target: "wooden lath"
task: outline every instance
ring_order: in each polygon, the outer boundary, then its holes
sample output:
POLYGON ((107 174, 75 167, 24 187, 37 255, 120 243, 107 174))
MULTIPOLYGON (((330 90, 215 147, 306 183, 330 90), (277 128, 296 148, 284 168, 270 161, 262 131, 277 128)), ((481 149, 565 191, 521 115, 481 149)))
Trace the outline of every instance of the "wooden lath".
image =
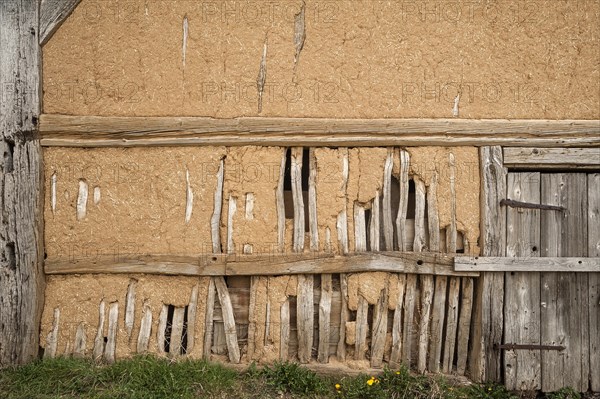
POLYGON ((600 145, 600 120, 513 120, 491 119, 470 120, 466 119, 349 119, 245 117, 230 119, 220 119, 204 117, 129 117, 75 116, 44 114, 40 118, 41 145, 46 146, 87 147, 110 147, 187 145, 238 146, 252 145, 273 146, 368 146, 453 146, 464 145, 483 146, 496 145, 524 147, 591 147, 600 145))

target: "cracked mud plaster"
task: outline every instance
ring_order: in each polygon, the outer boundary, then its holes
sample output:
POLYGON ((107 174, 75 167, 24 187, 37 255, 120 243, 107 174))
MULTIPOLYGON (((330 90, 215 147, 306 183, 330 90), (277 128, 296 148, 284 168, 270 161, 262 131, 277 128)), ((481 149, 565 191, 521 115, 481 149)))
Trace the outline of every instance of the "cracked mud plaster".
POLYGON ((460 93, 460 118, 599 119, 600 73, 599 63, 600 5, 597 1, 565 1, 531 2, 515 8, 515 1, 499 1, 491 9, 482 2, 392 2, 295 0, 277 3, 236 1, 227 2, 151 1, 83 0, 43 48, 44 112, 73 115, 144 116, 210 116, 224 118, 258 115, 257 69, 261 59, 266 35, 269 43, 267 58, 268 72, 263 95, 262 116, 369 118, 412 117, 452 118, 455 98, 460 93), (293 67, 299 44, 295 28, 304 3, 305 35, 300 61, 293 67), (185 66, 182 61, 182 23, 188 17, 185 66))
MULTIPOLYGON (((385 272, 370 272, 366 273, 359 273, 353 274, 348 277, 348 306, 350 310, 356 311, 358 306, 358 295, 362 296, 369 304, 374 305, 378 302, 381 292, 386 288, 398 281, 397 276, 392 278, 393 274, 385 272)), ((388 305, 390 305, 391 301, 388 301, 388 305)))
POLYGON ((284 149, 279 147, 260 147, 249 146, 245 147, 231 147, 227 149, 227 156, 225 160, 223 208, 221 220, 221 241, 225 244, 228 229, 229 203, 229 198, 236 198, 237 211, 233 215, 233 239, 234 253, 241 254, 245 245, 251 245, 253 254, 257 255, 274 253, 277 249, 278 233, 277 204, 276 195, 279 179, 281 161, 284 154, 284 149), (246 218, 246 195, 251 192, 254 196, 253 209, 253 218, 246 218))
POLYGON ((226 152, 223 147, 188 147, 184 148, 106 148, 100 149, 44 148, 45 192, 51 192, 51 186, 55 176, 56 204, 52 212, 52 196, 45 196, 45 246, 49 260, 58 260, 112 257, 131 254, 192 254, 211 251, 211 241, 210 221, 212 214, 219 162, 226 152), (80 179, 86 180, 88 187, 99 187, 102 194, 97 204, 88 196, 85 218, 77 219, 77 202, 80 179), (186 167, 189 173, 189 187, 194 196, 190 219, 186 224, 186 202, 187 196, 186 167))
POLYGON ((116 352, 116 358, 129 357, 136 353, 137 343, 144 304, 148 305, 152 312, 152 328, 149 341, 148 352, 159 353, 156 338, 160 312, 164 303, 178 307, 188 306, 193 288, 198 285, 198 297, 195 327, 190 326, 188 331, 194 331, 194 347, 189 356, 201 358, 204 330, 205 300, 207 293, 209 278, 141 275, 76 275, 72 276, 48 276, 45 294, 45 305, 42 317, 40 333, 40 346, 45 347, 48 333, 52 330, 54 308, 60 309, 60 321, 58 331, 58 340, 57 355, 70 354, 73 349, 77 328, 81 323, 85 326, 86 344, 85 356, 91 357, 98 326, 100 301, 104 300, 106 305, 105 310, 104 336, 108 335, 108 304, 118 302, 118 320, 116 352), (134 323, 131 336, 127 332, 125 324, 126 298, 129 282, 136 281, 134 323))
POLYGON ((342 151, 336 149, 322 148, 315 148, 314 152, 316 160, 317 171, 316 178, 317 216, 319 240, 319 251, 327 251, 328 247, 326 230, 329 229, 330 233, 330 251, 336 254, 341 254, 342 252, 339 247, 339 239, 336 226, 338 216, 346 206, 346 190, 344 190, 343 177, 343 155, 342 151))
POLYGON ((456 214, 457 230, 465 233, 469 244, 469 253, 478 256, 480 249, 478 245, 479 234, 480 204, 479 198, 480 188, 479 159, 478 149, 474 147, 410 147, 406 149, 410 154, 410 176, 418 176, 424 181, 426 186, 430 185, 434 172, 438 175, 437 200, 440 229, 447 228, 451 222, 451 201, 449 155, 454 154, 456 167, 455 176, 456 198, 456 214))
POLYGON ((350 251, 354 251, 356 247, 355 243, 354 226, 354 210, 355 202, 359 202, 366 209, 370 209, 372 205, 371 201, 375 198, 377 190, 382 195, 385 162, 387 157, 387 148, 352 148, 348 150, 349 156, 349 176, 347 190, 348 230, 348 238, 350 251))

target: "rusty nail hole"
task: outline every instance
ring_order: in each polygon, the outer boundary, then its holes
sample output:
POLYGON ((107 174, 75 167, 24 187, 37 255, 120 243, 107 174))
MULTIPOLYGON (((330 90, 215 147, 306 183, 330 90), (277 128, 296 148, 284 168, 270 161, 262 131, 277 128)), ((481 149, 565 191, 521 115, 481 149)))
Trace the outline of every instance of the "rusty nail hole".
POLYGON ((578 264, 582 264, 582 261, 580 260, 579 259, 578 264))
POLYGON ((537 250, 537 246, 533 246, 532 249, 533 252, 536 252, 537 250))

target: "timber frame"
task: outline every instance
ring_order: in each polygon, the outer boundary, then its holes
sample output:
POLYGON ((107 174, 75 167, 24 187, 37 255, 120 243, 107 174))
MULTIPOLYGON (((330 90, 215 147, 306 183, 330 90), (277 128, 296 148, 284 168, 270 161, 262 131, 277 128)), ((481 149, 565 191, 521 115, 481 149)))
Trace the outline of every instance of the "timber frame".
MULTIPOLYGON (((187 117, 121 117, 41 115, 41 48, 78 4, 80 0, 11 0, 0 2, 0 80, 2 87, 0 128, 2 133, 0 144, 5 155, 0 161, 1 174, 0 251, 0 367, 28 362, 38 355, 39 325, 44 295, 43 244, 43 183, 42 146, 88 147, 193 145, 367 146, 470 145, 480 147, 482 184, 481 217, 481 245, 484 257, 505 257, 506 210, 497 205, 506 191, 506 168, 553 168, 596 169, 600 134, 600 120, 476 120, 454 119, 382 119, 374 120, 287 118, 248 118, 222 119, 187 117)), ((428 254, 396 255, 382 253, 338 260, 330 257, 296 261, 297 273, 304 273, 317 265, 319 273, 331 273, 329 267, 337 261, 348 265, 355 260, 361 260, 353 271, 373 270, 367 266, 395 256, 407 271, 415 264, 431 267, 431 274, 454 275, 480 275, 475 301, 474 344, 472 348, 471 377, 476 380, 502 380, 500 357, 494 346, 502 343, 504 282, 502 272, 479 273, 474 266, 467 271, 458 272, 451 268, 453 261, 439 256, 433 260, 428 254)), ((181 274, 222 276, 235 274, 236 269, 220 256, 207 264, 199 264, 197 258, 179 261, 181 274), (212 268, 210 274, 197 268, 212 268)), ((167 264, 164 259, 149 259, 145 268, 124 262, 122 272, 149 272, 157 272, 167 264)), ((91 270, 76 269, 70 272, 102 272, 101 262, 91 270)), ((46 273, 53 273, 58 265, 46 264, 46 273)), ((295 273, 282 261, 281 272, 295 273)))

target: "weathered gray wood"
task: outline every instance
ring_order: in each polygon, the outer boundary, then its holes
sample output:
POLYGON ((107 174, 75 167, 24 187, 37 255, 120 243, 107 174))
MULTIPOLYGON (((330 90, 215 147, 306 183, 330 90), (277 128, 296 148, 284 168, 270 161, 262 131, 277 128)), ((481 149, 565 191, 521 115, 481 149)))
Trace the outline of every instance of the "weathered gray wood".
POLYGON ((143 353, 147 352, 149 348, 149 344, 151 333, 153 316, 152 315, 152 311, 146 300, 143 306, 142 317, 140 323, 140 328, 137 343, 137 353, 143 353))
POLYGON ((174 309, 172 322, 171 325, 171 332, 170 341, 169 354, 174 357, 178 357, 183 352, 182 341, 183 326, 185 311, 185 307, 175 307, 174 309))
POLYGON ((401 364, 402 350, 403 350, 402 343, 403 321, 402 316, 404 305, 404 296, 406 284, 406 275, 398 275, 398 292, 397 305, 394 311, 392 331, 392 349, 389 362, 391 367, 397 367, 401 364))
POLYGON ((390 251, 394 251, 394 233, 391 200, 391 191, 392 173, 394 157, 394 148, 388 148, 388 154, 385 163, 384 168, 383 191, 383 218, 385 250, 390 251))
MULTIPOLYGON (((588 287, 587 274, 565 273, 544 273, 541 278, 541 340, 543 344, 567 346, 564 353, 542 351, 542 391, 555 391, 565 386, 569 386, 581 391, 586 390, 589 382, 589 356, 588 287)), ((541 176, 541 199, 543 203, 565 206, 565 215, 554 212, 543 212, 541 216, 541 228, 544 233, 541 237, 541 256, 557 256, 586 255, 588 250, 587 235, 587 178, 585 174, 545 174, 541 176)), ((600 272, 600 259, 596 259, 596 270, 600 272)))
POLYGON ((414 328, 415 324, 415 311, 417 295, 417 276, 413 274, 406 275, 406 282, 404 308, 403 333, 402 350, 402 361, 408 367, 410 367, 413 357, 412 342, 412 337, 415 332, 414 328))
POLYGON ((318 232, 317 209, 317 199, 316 186, 317 170, 316 159, 314 151, 314 148, 309 148, 309 176, 308 199, 309 220, 310 242, 310 247, 311 251, 319 251, 319 237, 318 232))
POLYGON ((82 321, 78 326, 76 331, 74 347, 73 348, 73 356, 77 358, 81 358, 85 357, 86 351, 86 336, 85 325, 82 321))
POLYGON ((101 361, 104 351, 104 334, 105 312, 105 300, 103 299, 99 305, 99 320, 95 338, 94 342, 93 353, 93 359, 96 361, 101 361))
POLYGON ((598 169, 600 166, 600 148, 538 148, 517 147, 513 148, 504 148, 504 165, 509 168, 538 170, 549 169, 598 169))
POLYGON ((414 232, 413 252, 422 252, 426 246, 425 231, 425 200, 426 202, 425 193, 426 189, 423 181, 416 177, 414 178, 415 188, 415 217, 414 221, 415 225, 414 232))
POLYGON ((220 159, 219 168, 217 174, 217 186, 214 194, 213 213, 211 219, 211 234, 213 253, 222 253, 220 233, 220 225, 222 209, 224 177, 224 160, 220 159))
POLYGON ((43 45, 51 38, 54 33, 70 15, 77 6, 81 0, 41 0, 39 18, 40 16, 39 25, 39 44, 43 45))
POLYGON ((192 290, 190 295, 190 299, 187 312, 187 349, 186 353, 192 353, 195 345, 195 334, 197 313, 198 299, 198 293, 199 289, 198 285, 195 285, 192 290))
POLYGON ((130 259, 120 259, 120 263, 114 263, 113 257, 95 260, 94 263, 85 260, 67 261, 48 261, 45 266, 46 274, 124 273, 129 274, 140 273, 168 275, 203 276, 243 276, 297 274, 317 274, 328 273, 381 271, 441 275, 478 277, 479 271, 455 271, 453 258, 442 254, 401 252, 381 252, 379 253, 364 253, 341 256, 330 254, 294 254, 278 255, 262 254, 245 256, 200 254, 196 256, 175 256, 166 255, 142 256, 130 259))
POLYGON ((519 257, 512 258, 500 257, 474 257, 456 256, 454 270, 459 271, 523 272, 600 272, 600 258, 596 257, 547 257, 541 258, 519 257))
POLYGON ((440 240, 439 217, 437 207, 437 178, 438 180, 437 172, 434 172, 433 176, 427 191, 427 215, 428 221, 429 243, 428 250, 432 252, 440 252, 440 240))
POLYGON ((224 277, 214 277, 213 279, 218 295, 219 300, 221 307, 223 320, 225 331, 225 335, 229 359, 231 363, 240 363, 240 352, 237 337, 237 333, 234 315, 231 300, 224 277))
POLYGON ((103 358, 105 362, 111 363, 115 361, 116 351, 117 336, 118 326, 118 317, 119 311, 118 302, 114 302, 109 304, 108 328, 108 332, 103 358))
POLYGON ((457 236, 456 213, 456 168, 455 157, 453 153, 450 153, 448 158, 450 186, 450 224, 446 232, 446 237, 447 245, 446 243, 447 252, 452 253, 456 253, 457 249, 457 236))
POLYGON ((237 210, 237 197, 233 197, 230 193, 228 201, 227 228, 227 254, 233 254, 236 252, 235 243, 233 237, 234 226, 233 224, 234 216, 237 210))
POLYGON ((0 368, 25 363, 37 358, 39 349, 39 329, 44 298, 43 249, 43 205, 42 158, 38 130, 38 120, 40 109, 40 84, 41 52, 38 42, 39 2, 26 0, 0 1, 0 80, 2 95, 0 103, 0 163, 0 318, 2 327, 0 331, 0 368))
POLYGON ((339 361, 345 361, 346 357, 346 337, 345 333, 346 329, 345 327, 347 322, 349 318, 348 299, 348 283, 346 274, 342 273, 340 276, 341 307, 340 316, 340 326, 339 339, 337 349, 337 357, 339 361))
MULTIPOLYGON (((255 314, 257 292, 259 288, 260 277, 256 276, 252 276, 250 279, 249 308, 248 319, 248 330, 247 353, 247 360, 252 361, 254 356, 255 346, 256 319, 255 314)), ((286 354, 287 357, 287 351, 286 354)))
POLYGON ((280 333, 280 361, 289 361, 289 351, 290 329, 290 306, 289 299, 285 299, 287 300, 282 304, 280 311, 280 318, 281 322, 280 333))
POLYGON ((374 307, 372 326, 371 343, 371 349, 370 364, 372 368, 381 368, 383 364, 383 359, 384 355, 387 329, 388 315, 388 288, 386 287, 381 292, 378 301, 374 307))
POLYGON ((439 372, 442 355, 443 334, 446 305, 446 295, 448 280, 446 276, 435 276, 435 290, 432 314, 430 340, 429 345, 429 361, 428 368, 430 372, 435 373, 439 372))
POLYGON ((125 322, 125 326, 127 333, 131 336, 134 324, 135 318, 135 294, 136 290, 137 280, 131 278, 128 287, 126 299, 125 322))
MULTIPOLYGON (((206 303, 205 318, 205 329, 203 349, 203 359, 210 359, 213 339, 214 317, 214 311, 216 290, 214 281, 211 277, 208 287, 206 303)), ((250 342, 250 335, 249 340, 250 342)))
POLYGON ((446 333, 444 339, 444 348, 442 362, 442 371, 447 374, 453 372, 454 355, 457 338, 459 296, 460 294, 460 278, 452 277, 450 279, 448 291, 448 301, 446 327, 446 333))
MULTIPOLYGON (((504 343, 533 344, 540 344, 540 273, 526 272, 506 273, 504 320, 505 324, 504 343)), ((518 256, 535 257, 539 256, 540 240, 540 211, 533 209, 523 209, 507 208, 507 256, 513 257, 518 256)), ((508 350, 504 351, 505 381, 507 388, 513 390, 536 390, 541 388, 541 354, 539 350, 508 350)), ((540 173, 511 173, 508 175, 507 198, 532 203, 540 203, 540 173)))
POLYGON ((321 363, 328 363, 329 359, 330 334, 331 314, 332 290, 332 278, 331 274, 323 274, 321 277, 321 295, 319 305, 319 333, 318 356, 317 360, 321 363))
POLYGON ((293 248, 293 252, 303 252, 304 248, 305 226, 304 203, 302 191, 302 178, 303 156, 303 147, 293 147, 291 150, 291 180, 293 201, 294 215, 293 248))
MULTIPOLYGON (((589 331, 590 377, 590 387, 593 392, 600 392, 600 273, 590 273, 589 278, 589 331)), ((587 187, 588 201, 587 215, 588 223, 588 256, 600 257, 600 189, 600 173, 594 173, 588 175, 587 187)))
POLYGON ((456 370, 458 375, 464 375, 466 370, 468 353, 468 348, 472 314, 473 294, 473 279, 469 278, 462 278, 461 297, 458 328, 457 349, 457 366, 456 370))
POLYGON ((369 242, 371 251, 380 251, 380 230, 381 232, 380 223, 380 194, 379 190, 376 190, 375 198, 373 199, 372 204, 371 215, 369 223, 369 242))
POLYGON ((55 307, 53 316, 52 329, 48 334, 46 340, 46 345, 44 353, 44 358, 55 358, 56 356, 58 341, 58 335, 60 319, 60 309, 55 307))
POLYGON ((314 315, 314 298, 313 294, 314 284, 314 277, 311 275, 298 275, 297 305, 297 322, 298 344, 298 357, 300 363, 309 363, 311 359, 313 339, 314 315))
POLYGON ((429 332, 431 308, 434 292, 434 276, 420 276, 421 295, 419 328, 418 337, 418 350, 417 369, 419 373, 425 373, 427 366, 427 357, 429 338, 429 332))
POLYGON ((405 229, 408 205, 409 187, 409 178, 408 174, 410 165, 410 157, 408 152, 404 150, 400 150, 400 167, 399 190, 399 207, 396 222, 396 226, 398 246, 399 251, 407 251, 407 235, 405 229))
POLYGON ((339 249, 342 254, 347 254, 349 251, 348 225, 347 208, 347 188, 349 173, 349 169, 348 148, 341 148, 339 151, 342 156, 342 183, 341 190, 344 194, 344 207, 337 216, 336 227, 338 238, 339 249))
POLYGON ((163 304, 160 311, 157 330, 156 335, 157 333, 157 347, 159 354, 164 354, 166 351, 165 343, 166 337, 165 335, 166 333, 168 314, 168 305, 163 304))
POLYGON ((285 212, 284 189, 285 171, 286 157, 286 153, 287 149, 285 147, 282 151, 282 155, 279 172, 278 183, 276 195, 277 216, 278 224, 278 236, 277 247, 279 253, 285 253, 285 212))
POLYGON ((43 114, 41 118, 42 145, 75 146, 185 145, 238 146, 252 145, 317 146, 404 146, 427 145, 453 146, 460 145, 489 145, 550 147, 558 145, 562 147, 593 147, 600 143, 600 122, 596 120, 515 120, 486 119, 479 120, 457 119, 350 119, 245 117, 232 119, 222 119, 202 117, 115 117, 55 115, 43 114))
MULTIPOLYGON (((470 353, 470 377, 477 381, 502 381, 503 377, 501 369, 501 351, 494 350, 494 346, 502 343, 504 316, 503 312, 504 302, 504 273, 482 273, 476 284, 473 318, 473 341, 470 353)), ((506 198, 506 180, 507 172, 503 165, 502 149, 498 147, 481 147, 480 152, 481 192, 481 247, 482 255, 489 256, 504 257, 506 248, 506 207, 499 206, 500 199, 506 198)))
POLYGON ((355 252, 363 252, 367 251, 367 239, 366 228, 365 211, 364 207, 357 202, 354 202, 354 225, 355 247, 355 252))
POLYGON ((364 360, 368 348, 367 345, 368 321, 368 311, 369 305, 366 299, 362 295, 358 295, 358 299, 355 328, 356 326, 355 335, 355 360, 364 360))

